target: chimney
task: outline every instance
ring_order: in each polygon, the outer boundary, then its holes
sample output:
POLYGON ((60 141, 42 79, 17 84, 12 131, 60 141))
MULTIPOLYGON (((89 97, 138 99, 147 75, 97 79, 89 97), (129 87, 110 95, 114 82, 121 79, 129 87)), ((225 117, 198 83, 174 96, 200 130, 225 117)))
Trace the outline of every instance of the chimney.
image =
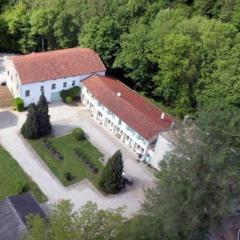
POLYGON ((119 92, 117 92, 117 96, 120 97, 121 97, 122 94, 119 92))
POLYGON ((161 120, 164 120, 165 118, 165 113, 163 111, 161 115, 161 120))

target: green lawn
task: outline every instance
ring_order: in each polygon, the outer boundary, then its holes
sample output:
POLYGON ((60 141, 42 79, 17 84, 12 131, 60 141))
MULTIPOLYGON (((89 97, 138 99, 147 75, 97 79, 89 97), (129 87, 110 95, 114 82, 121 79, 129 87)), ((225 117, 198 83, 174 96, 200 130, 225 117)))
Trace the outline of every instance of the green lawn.
POLYGON ((85 178, 87 178, 93 182, 98 187, 98 183, 99 175, 92 173, 88 167, 74 154, 74 149, 80 149, 86 153, 90 161, 95 164, 95 165, 100 171, 103 167, 103 166, 99 159, 102 155, 88 140, 84 140, 80 141, 75 140, 71 134, 61 137, 50 137, 46 139, 53 144, 56 150, 61 153, 64 158, 63 160, 59 160, 55 158, 51 151, 44 146, 42 139, 38 140, 29 140, 32 146, 42 159, 65 186, 69 185, 85 178), (72 181, 68 181, 65 176, 65 172, 70 172, 74 178, 72 181))
POLYGON ((30 192, 37 198, 39 202, 43 202, 47 200, 43 193, 42 193, 38 187, 31 179, 21 168, 16 161, 12 158, 10 154, 0 146, 0 200, 2 200, 8 196, 10 195, 14 195, 18 194, 21 189, 21 187, 25 185, 29 185, 30 192))

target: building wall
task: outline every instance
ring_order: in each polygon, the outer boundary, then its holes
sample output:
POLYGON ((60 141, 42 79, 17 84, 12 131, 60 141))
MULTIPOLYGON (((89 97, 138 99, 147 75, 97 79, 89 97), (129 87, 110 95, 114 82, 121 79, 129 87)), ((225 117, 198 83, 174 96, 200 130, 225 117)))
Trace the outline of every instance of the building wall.
POLYGON ((150 142, 144 138, 131 128, 117 116, 104 106, 96 99, 92 95, 83 85, 81 93, 82 102, 87 108, 91 113, 92 117, 104 128, 110 132, 122 142, 126 144, 129 148, 131 150, 137 154, 142 154, 142 160, 145 160, 150 142))
POLYGON ((59 95, 61 90, 72 88, 74 86, 80 86, 81 88, 81 81, 87 78, 93 74, 98 74, 103 76, 105 75, 105 71, 87 74, 83 74, 78 76, 72 76, 58 79, 32 83, 22 85, 17 72, 12 61, 8 59, 8 63, 6 65, 6 79, 7 85, 11 92, 14 97, 21 97, 24 101, 25 106, 27 106, 31 103, 37 103, 41 94, 41 88, 42 86, 44 90, 44 94, 49 102, 58 99, 55 97, 59 95), (27 96, 26 95, 26 91, 30 91, 29 94, 31 95, 27 96), (55 88, 53 90, 52 88, 53 84, 55 84, 55 88), (66 85, 64 88, 64 83, 66 83, 66 85))
POLYGON ((21 97, 22 86, 17 72, 12 62, 8 59, 6 59, 5 66, 5 79, 8 87, 11 93, 14 97, 14 98, 19 97, 21 97))
POLYGON ((172 151, 174 147, 173 146, 169 141, 160 134, 157 141, 154 151, 149 151, 149 158, 148 163, 153 167, 158 170, 160 170, 159 165, 159 164, 163 158, 168 152, 172 151))

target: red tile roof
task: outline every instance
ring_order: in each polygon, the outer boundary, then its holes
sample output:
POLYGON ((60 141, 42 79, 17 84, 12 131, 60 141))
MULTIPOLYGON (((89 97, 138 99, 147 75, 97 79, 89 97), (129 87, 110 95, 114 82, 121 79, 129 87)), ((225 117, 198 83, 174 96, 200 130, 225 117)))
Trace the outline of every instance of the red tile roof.
POLYGON ((150 140, 162 131, 170 128, 174 119, 170 116, 166 114, 163 120, 161 118, 163 111, 151 103, 143 97, 139 95, 134 91, 129 88, 121 82, 110 77, 105 77, 94 75, 83 81, 84 86, 88 89, 97 100, 106 107, 123 121, 131 128, 133 129, 146 139, 150 140), (117 96, 119 92, 122 96, 117 96))
POLYGON ((98 55, 93 50, 86 48, 72 48, 68 49, 60 50, 38 53, 33 53, 25 55, 19 56, 10 57, 14 64, 17 71, 22 84, 25 84, 49 80, 53 80, 66 77, 81 75, 81 74, 94 73, 101 71, 105 71, 106 69, 103 63, 98 55))

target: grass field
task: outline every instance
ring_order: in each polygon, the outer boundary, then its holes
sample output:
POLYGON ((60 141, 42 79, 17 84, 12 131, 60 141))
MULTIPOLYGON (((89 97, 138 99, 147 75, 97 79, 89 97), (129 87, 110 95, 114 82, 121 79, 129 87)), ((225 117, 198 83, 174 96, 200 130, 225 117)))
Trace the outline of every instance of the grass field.
POLYGON ((55 158, 53 154, 45 147, 41 139, 39 140, 29 140, 32 146, 42 159, 48 166, 51 170, 65 186, 72 184, 81 180, 87 178, 93 182, 95 186, 99 186, 98 185, 99 174, 93 174, 89 169, 74 153, 74 149, 78 148, 85 152, 89 156, 89 160, 100 170, 104 167, 103 166, 99 159, 102 155, 88 140, 76 141, 73 136, 70 134, 62 137, 51 137, 47 138, 52 144, 60 153, 64 158, 63 160, 59 160, 55 158), (65 176, 66 172, 70 172, 74 178, 72 181, 68 181, 65 176))
POLYGON ((11 155, 0 146, 0 200, 2 200, 6 197, 10 195, 13 195, 18 194, 21 189, 21 187, 27 184, 28 185, 30 190, 29 191, 37 198, 39 202, 43 202, 47 200, 43 193, 42 193, 38 187, 30 178, 21 168, 18 164, 11 156, 11 155))

